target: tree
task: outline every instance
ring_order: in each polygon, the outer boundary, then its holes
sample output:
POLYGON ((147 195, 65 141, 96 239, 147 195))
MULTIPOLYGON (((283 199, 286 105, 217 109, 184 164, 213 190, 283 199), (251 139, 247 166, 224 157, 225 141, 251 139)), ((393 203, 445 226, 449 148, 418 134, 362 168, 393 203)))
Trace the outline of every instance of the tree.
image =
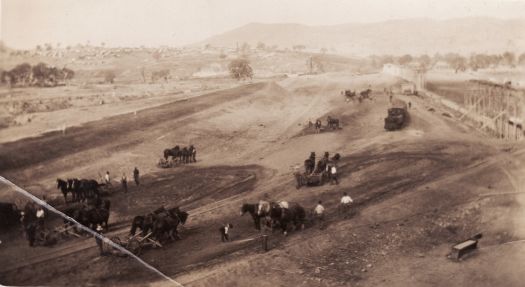
POLYGON ((424 68, 426 68, 430 67, 432 60, 429 55, 424 54, 419 57, 418 60, 424 68))
POLYGON ((38 85, 44 85, 46 81, 50 76, 51 74, 51 70, 46 64, 41 62, 36 65, 32 67, 32 71, 33 81, 36 81, 37 86, 38 85))
POLYGON ((525 65, 525 53, 522 53, 518 58, 518 64, 523 65, 525 65))
POLYGON ((301 51, 307 48, 306 47, 305 45, 293 45, 292 48, 294 51, 301 51))
POLYGON ((144 83, 146 83, 146 70, 144 66, 142 66, 140 70, 140 73, 144 83))
POLYGON ((229 67, 230 75, 235 79, 239 80, 243 79, 248 78, 252 79, 253 75, 253 71, 251 66, 250 65, 248 60, 243 58, 239 58, 241 59, 236 59, 231 61, 229 65, 229 67))
POLYGON ((104 72, 104 82, 107 83, 113 84, 116 77, 116 75, 114 71, 112 70, 108 70, 104 72))
POLYGON ((256 48, 259 50, 264 50, 266 47, 266 45, 262 42, 258 42, 256 48))
POLYGON ((251 48, 249 44, 245 42, 244 42, 241 47, 239 52, 240 52, 241 55, 245 55, 249 54, 251 48))
POLYGON ((158 79, 164 79, 166 83, 170 77, 170 70, 168 69, 162 69, 164 70, 154 71, 152 73, 151 79, 154 84, 158 79))
POLYGON ((409 63, 412 62, 413 59, 411 55, 407 54, 404 55, 399 58, 398 57, 398 62, 400 65, 404 65, 409 63))
POLYGON ((63 74, 62 79, 67 82, 66 83, 70 80, 74 78, 75 74, 76 73, 72 70, 65 67, 64 67, 61 72, 62 76, 63 74))
POLYGON ((445 61, 455 70, 455 74, 459 71, 465 71, 467 67, 467 59, 458 54, 454 53, 449 53, 444 56, 445 61))
POLYGON ((502 56, 504 63, 509 66, 514 66, 515 60, 515 54, 507 51, 502 56))
POLYGON ((323 55, 324 54, 328 51, 328 49, 324 47, 320 49, 320 51, 323 55))
POLYGON ((21 83, 24 85, 28 84, 31 77, 31 72, 32 68, 30 64, 26 63, 22 63, 9 71, 8 73, 9 79, 10 77, 9 83, 12 85, 17 83, 21 83))
POLYGON ((155 51, 152 53, 152 57, 156 60, 158 60, 156 61, 160 60, 161 56, 161 53, 159 51, 155 51))

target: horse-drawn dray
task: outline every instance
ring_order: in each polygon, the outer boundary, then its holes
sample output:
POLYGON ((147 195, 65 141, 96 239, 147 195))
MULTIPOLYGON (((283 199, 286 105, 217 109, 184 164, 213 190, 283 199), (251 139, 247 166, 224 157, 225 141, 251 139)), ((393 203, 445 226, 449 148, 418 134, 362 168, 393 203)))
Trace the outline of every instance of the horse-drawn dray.
POLYGON ((144 248, 155 248, 162 247, 161 243, 151 238, 152 232, 150 232, 143 237, 138 234, 132 236, 126 239, 116 236, 111 238, 111 241, 121 246, 136 255, 140 255, 144 248))
POLYGON ((298 172, 294 173, 294 175, 296 179, 296 188, 299 189, 303 186, 320 186, 329 181, 329 174, 326 170, 322 172, 314 173, 307 174, 309 173, 302 173, 298 172))
POLYGON ((171 168, 176 166, 179 165, 179 161, 178 161, 174 159, 173 158, 169 159, 160 158, 157 164, 157 167, 162 168, 171 168))

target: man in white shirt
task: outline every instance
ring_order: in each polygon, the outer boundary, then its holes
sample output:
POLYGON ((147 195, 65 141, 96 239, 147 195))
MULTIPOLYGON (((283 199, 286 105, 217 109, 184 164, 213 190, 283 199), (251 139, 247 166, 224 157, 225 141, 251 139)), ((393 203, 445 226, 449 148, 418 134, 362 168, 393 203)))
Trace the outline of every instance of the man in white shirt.
POLYGON ((105 175, 105 181, 106 185, 111 185, 110 176, 109 171, 107 171, 105 175))
POLYGON ((340 203, 341 208, 341 212, 346 216, 347 215, 351 205, 353 202, 352 198, 345 192, 344 193, 340 203))
POLYGON ((229 232, 233 227, 233 225, 231 224, 226 224, 219 229, 221 234, 221 241, 224 242, 230 241, 229 232))
POLYGON ((319 222, 320 226, 318 227, 321 229, 323 228, 324 214, 325 209, 322 204, 322 201, 318 201, 318 203, 314 209, 314 215, 315 219, 319 222))
POLYGON ((336 184, 339 184, 337 176, 337 169, 335 165, 332 165, 329 171, 330 173, 330 177, 331 183, 332 185, 335 181, 336 184))

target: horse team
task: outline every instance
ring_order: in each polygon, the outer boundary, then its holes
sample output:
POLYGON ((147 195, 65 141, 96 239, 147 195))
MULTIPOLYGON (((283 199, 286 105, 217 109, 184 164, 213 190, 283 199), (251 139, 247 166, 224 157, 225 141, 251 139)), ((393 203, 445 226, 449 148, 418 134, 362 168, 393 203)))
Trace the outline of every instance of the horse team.
POLYGON ((57 187, 62 193, 67 204, 68 200, 67 196, 69 192, 72 196, 71 201, 74 202, 84 201, 90 198, 99 197, 100 195, 100 187, 106 185, 98 183, 96 180, 90 179, 85 179, 69 178, 65 180, 57 178, 57 187))
POLYGON ((173 148, 169 149, 165 149, 163 152, 164 158, 167 161, 171 155, 173 161, 177 161, 180 163, 189 163, 196 162, 196 157, 197 151, 193 144, 188 147, 184 147, 182 148, 178 145, 173 148))
POLYGON ((169 239, 173 240, 180 239, 177 229, 179 225, 184 225, 189 215, 188 213, 179 209, 179 207, 168 209, 162 206, 156 210, 145 215, 139 215, 134 217, 129 234, 135 237, 137 229, 141 229, 141 235, 144 237, 151 233, 151 237, 154 238, 160 242, 169 239))
POLYGON ((283 201, 279 202, 272 202, 263 200, 258 203, 253 204, 247 203, 243 204, 240 211, 241 216, 248 212, 251 216, 254 222, 254 225, 257 230, 261 230, 261 222, 265 222, 267 226, 273 230, 276 228, 280 228, 285 236, 291 226, 296 230, 304 228, 306 217, 306 211, 300 204, 293 202, 287 202, 283 201))
MULTIPOLYGON (((331 117, 332 116, 327 116, 327 126, 326 124, 327 129, 334 130, 340 129, 340 123, 339 119, 331 117)), ((308 124, 309 128, 310 128, 314 127, 316 133, 320 133, 323 129, 323 127, 321 119, 317 119, 314 124, 310 120, 308 124)))

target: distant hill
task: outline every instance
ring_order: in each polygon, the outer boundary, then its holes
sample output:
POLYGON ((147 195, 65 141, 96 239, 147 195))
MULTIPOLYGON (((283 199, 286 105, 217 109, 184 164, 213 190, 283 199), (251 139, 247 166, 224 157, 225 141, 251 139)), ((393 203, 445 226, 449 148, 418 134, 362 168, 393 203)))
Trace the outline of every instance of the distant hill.
POLYGON ((473 17, 447 20, 415 19, 393 20, 382 22, 361 24, 353 23, 329 26, 309 26, 298 24, 267 24, 253 23, 209 38, 198 44, 211 44, 212 46, 235 47, 245 42, 254 47, 259 42, 272 46, 276 45, 282 48, 290 48, 295 45, 303 45, 312 50, 325 48, 332 52, 357 55, 386 54, 398 55, 407 53, 414 54, 428 54, 454 52, 465 54, 469 54, 473 52, 488 53, 500 53, 504 51, 525 52, 525 19, 506 20, 482 17, 473 17))

